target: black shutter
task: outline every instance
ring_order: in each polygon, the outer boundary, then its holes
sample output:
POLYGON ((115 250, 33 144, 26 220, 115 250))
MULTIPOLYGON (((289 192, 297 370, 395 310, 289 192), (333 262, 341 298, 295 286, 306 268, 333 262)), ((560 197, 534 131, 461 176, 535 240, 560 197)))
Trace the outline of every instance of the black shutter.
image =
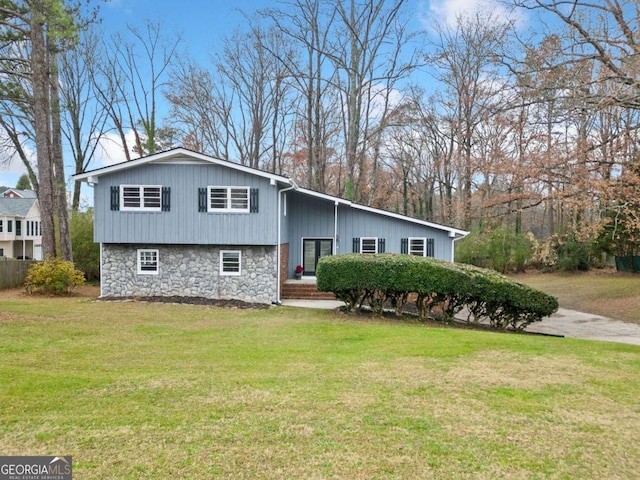
POLYGON ((119 186, 111 186, 111 211, 115 211, 119 210, 119 197, 120 199, 119 190, 119 186))
POLYGON ((198 188, 198 211, 201 212, 207 212, 207 188, 198 188))
POLYGON ((408 238, 402 238, 401 241, 401 254, 408 254, 408 238))
POLYGON ((435 254, 435 250, 434 239, 427 239, 426 252, 426 256, 429 257, 434 257, 435 254))
POLYGON ((250 212, 253 213, 257 213, 259 210, 259 203, 258 201, 259 197, 258 188, 251 188, 250 191, 250 212))
POLYGON ((378 253, 385 253, 385 239, 383 238, 378 238, 378 253))
POLYGON ((360 238, 353 238, 353 242, 352 249, 353 253, 359 253, 360 251, 360 238))
POLYGON ((170 200, 171 188, 169 187, 162 187, 161 206, 161 210, 165 212, 171 211, 170 210, 170 200))

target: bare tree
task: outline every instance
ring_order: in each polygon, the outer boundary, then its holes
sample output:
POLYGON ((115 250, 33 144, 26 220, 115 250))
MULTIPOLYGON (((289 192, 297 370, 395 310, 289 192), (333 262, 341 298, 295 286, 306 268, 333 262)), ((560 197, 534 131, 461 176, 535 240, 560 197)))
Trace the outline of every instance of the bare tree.
POLYGON ((145 30, 140 30, 132 26, 127 27, 128 37, 122 34, 117 34, 103 44, 102 63, 96 65, 96 85, 97 99, 108 114, 122 142, 126 159, 131 160, 130 151, 143 155, 155 153, 158 124, 157 113, 157 102, 170 67, 176 58, 177 49, 181 41, 180 34, 170 38, 164 36, 161 24, 147 21, 145 30), (128 130, 134 133, 134 145, 129 146, 126 137, 128 130))
POLYGON ((238 31, 225 41, 222 53, 216 56, 216 68, 221 87, 217 90, 225 89, 225 97, 230 99, 229 109, 237 113, 226 117, 225 127, 228 131, 239 161, 254 168, 263 167, 275 169, 282 154, 283 127, 286 123, 288 113, 287 92, 289 85, 285 80, 288 74, 283 63, 271 53, 278 52, 278 56, 288 62, 292 61, 293 53, 279 30, 253 27, 247 32, 238 31))
POLYGON ((321 0, 293 0, 282 2, 282 9, 270 9, 262 12, 263 17, 268 18, 288 42, 299 52, 299 56, 285 56, 276 51, 272 52, 287 71, 287 77, 298 92, 300 100, 295 122, 297 134, 292 147, 299 150, 301 141, 306 160, 306 187, 320 191, 326 191, 325 177, 331 152, 330 144, 334 129, 334 98, 330 87, 335 78, 335 74, 328 66, 327 50, 337 9, 332 6, 328 6, 321 0))
POLYGON ((451 119, 454 123, 455 141, 454 161, 457 172, 457 182, 458 202, 455 221, 468 229, 471 225, 471 218, 466 214, 471 205, 474 172, 473 155, 475 136, 479 126, 494 110, 504 83, 499 77, 495 66, 510 27, 508 23, 500 22, 491 14, 476 13, 472 16, 459 16, 454 27, 436 23, 434 27, 436 32, 436 39, 433 46, 434 52, 428 59, 436 68, 436 77, 444 86, 442 107, 446 108, 451 119))
POLYGON ((640 109, 640 62, 640 45, 637 38, 638 25, 640 21, 640 12, 636 0, 606 0, 599 2, 587 0, 513 0, 515 5, 528 10, 540 12, 558 19, 568 28, 569 38, 560 44, 563 53, 553 61, 555 65, 562 64, 569 65, 586 60, 595 62, 602 68, 602 73, 594 81, 599 82, 604 81, 611 82, 618 87, 600 91, 600 95, 595 95, 594 89, 588 88, 591 92, 584 99, 597 104, 614 104, 635 109, 640 109))
MULTIPOLYGON (((75 168, 74 174, 82 173, 87 170, 101 139, 106 132, 105 127, 108 118, 107 111, 96 102, 94 77, 93 73, 95 69, 93 64, 98 55, 98 38, 92 31, 86 30, 82 35, 82 41, 74 48, 68 50, 61 55, 60 82, 61 87, 60 91, 63 123, 63 132, 73 156, 75 168)), ((75 182, 72 201, 72 210, 77 212, 80 202, 80 182, 75 182)))
POLYGON ((324 52, 331 60, 338 73, 337 82, 343 102, 343 123, 347 177, 352 189, 353 200, 370 203, 375 194, 376 170, 379 162, 382 133, 387 124, 392 106, 391 98, 397 83, 406 78, 416 66, 414 57, 404 52, 412 35, 407 32, 407 24, 401 14, 405 0, 386 1, 372 0, 361 2, 354 0, 337 1, 338 22, 329 49, 324 52), (371 170, 371 176, 367 176, 364 168, 367 157, 371 170), (365 183, 370 182, 369 194, 365 190, 365 183))
POLYGON ((171 106, 170 117, 170 124, 178 130, 183 138, 183 142, 186 147, 209 154, 217 158, 230 159, 230 135, 224 126, 227 118, 230 114, 225 98, 219 94, 219 87, 211 72, 198 65, 188 58, 183 58, 178 60, 171 72, 164 93, 171 106))

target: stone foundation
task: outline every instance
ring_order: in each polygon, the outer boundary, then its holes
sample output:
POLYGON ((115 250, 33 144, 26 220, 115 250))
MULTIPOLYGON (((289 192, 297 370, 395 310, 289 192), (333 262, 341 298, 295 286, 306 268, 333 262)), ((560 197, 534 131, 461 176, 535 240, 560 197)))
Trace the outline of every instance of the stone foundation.
POLYGON ((101 297, 169 296, 200 297, 215 299, 232 299, 255 303, 271 303, 276 300, 277 268, 276 246, 208 246, 186 245, 138 245, 102 244, 101 297), (236 250, 241 252, 241 276, 220 275, 220 250, 236 250), (158 249, 158 274, 137 274, 137 250, 141 249, 158 249))

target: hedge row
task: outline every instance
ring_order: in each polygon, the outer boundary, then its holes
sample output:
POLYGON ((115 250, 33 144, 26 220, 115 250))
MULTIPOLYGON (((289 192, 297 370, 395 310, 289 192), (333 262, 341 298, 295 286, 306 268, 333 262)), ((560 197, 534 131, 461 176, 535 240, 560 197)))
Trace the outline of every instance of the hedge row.
POLYGON ((466 307, 468 324, 488 321, 493 328, 521 330, 530 324, 554 313, 558 307, 557 298, 513 281, 494 271, 463 264, 450 263, 426 257, 392 254, 362 255, 355 253, 325 257, 317 265, 317 286, 320 291, 332 292, 352 311, 368 302, 374 313, 381 314, 386 303, 390 302, 400 316, 410 296, 414 297, 419 317, 424 320, 432 316, 434 309, 441 313, 445 321, 450 321, 466 307))

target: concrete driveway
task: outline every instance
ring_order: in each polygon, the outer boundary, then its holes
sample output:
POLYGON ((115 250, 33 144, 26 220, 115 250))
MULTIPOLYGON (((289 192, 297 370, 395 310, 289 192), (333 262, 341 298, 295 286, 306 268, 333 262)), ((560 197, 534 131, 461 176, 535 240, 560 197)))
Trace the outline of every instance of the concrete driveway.
MULTIPOLYGON (((615 342, 640 345, 640 325, 629 323, 600 316, 567 309, 561 308, 555 314, 550 317, 529 326, 525 331, 574 338, 615 342)), ((345 304, 340 301, 316 300, 284 300, 283 305, 300 307, 326 309, 335 309, 345 304)))
POLYGON ((574 338, 608 341, 640 345, 640 325, 624 322, 593 314, 561 308, 550 317, 529 326, 526 330, 532 332, 559 335, 574 338))

